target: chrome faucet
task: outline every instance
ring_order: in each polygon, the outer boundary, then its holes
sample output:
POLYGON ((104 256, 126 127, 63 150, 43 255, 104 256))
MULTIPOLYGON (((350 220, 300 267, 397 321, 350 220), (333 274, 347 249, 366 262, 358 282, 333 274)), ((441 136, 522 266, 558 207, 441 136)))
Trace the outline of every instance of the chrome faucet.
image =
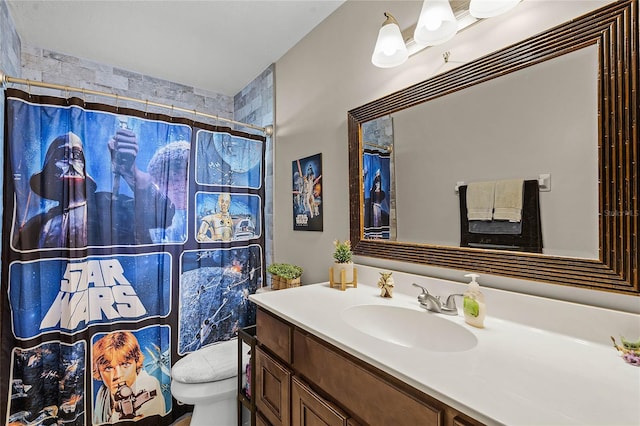
POLYGON ((427 289, 413 282, 412 286, 422 289, 422 293, 418 296, 418 300, 421 306, 425 308, 430 311, 440 313, 442 310, 442 304, 440 300, 439 296, 435 296, 431 295, 427 289))
POLYGON ((418 296, 418 300, 421 306, 428 310, 428 311, 450 315, 457 315, 458 313, 455 301, 455 296, 462 296, 462 294, 450 294, 443 305, 440 296, 435 296, 429 293, 427 289, 415 283, 411 285, 422 289, 422 293, 418 296))

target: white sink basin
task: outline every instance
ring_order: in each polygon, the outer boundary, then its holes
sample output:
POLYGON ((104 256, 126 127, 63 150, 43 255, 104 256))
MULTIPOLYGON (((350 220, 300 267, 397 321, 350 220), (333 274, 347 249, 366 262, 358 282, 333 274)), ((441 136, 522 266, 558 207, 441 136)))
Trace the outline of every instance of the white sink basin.
POLYGON ((463 326, 446 319, 440 315, 412 309, 394 306, 376 305, 358 305, 346 309, 341 312, 341 316, 345 323, 359 331, 386 342, 410 348, 414 348, 440 352, 456 352, 469 350, 477 345, 477 337, 463 326))

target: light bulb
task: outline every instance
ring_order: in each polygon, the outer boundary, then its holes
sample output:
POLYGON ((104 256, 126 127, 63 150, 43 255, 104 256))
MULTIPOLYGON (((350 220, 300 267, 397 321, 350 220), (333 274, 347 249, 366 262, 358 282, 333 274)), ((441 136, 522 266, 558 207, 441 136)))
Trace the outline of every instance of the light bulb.
POLYGON ((448 0, 424 0, 422 8, 414 34, 414 40, 421 45, 430 46, 443 43, 451 39, 458 32, 458 23, 454 15, 448 0))
POLYGON ((432 31, 436 31, 442 24, 442 20, 432 15, 425 19, 424 25, 427 30, 432 31))
POLYGON ((403 63, 407 60, 409 55, 397 22, 390 13, 385 13, 387 19, 383 24, 379 31, 378 37, 371 60, 375 66, 383 68, 388 68, 397 66, 403 63))
POLYGON ((497 16, 510 10, 516 6, 522 0, 470 0, 469 13, 474 17, 479 18, 488 18, 497 16))

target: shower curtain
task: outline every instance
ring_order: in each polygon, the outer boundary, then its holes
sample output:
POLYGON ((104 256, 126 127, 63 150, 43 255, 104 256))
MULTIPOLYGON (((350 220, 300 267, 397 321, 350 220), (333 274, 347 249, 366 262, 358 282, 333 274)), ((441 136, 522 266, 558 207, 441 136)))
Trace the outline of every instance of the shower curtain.
POLYGON ((390 215, 391 217, 390 201, 393 197, 391 186, 391 152, 382 152, 376 149, 363 149, 363 178, 364 186, 363 190, 364 208, 364 238, 369 239, 390 239, 390 215))
POLYGON ((7 425, 79 425, 133 422, 137 424, 169 424, 188 410, 171 399, 170 368, 178 359, 200 347, 235 337, 239 329, 255 323, 255 309, 247 299, 264 281, 264 137, 167 116, 68 99, 31 95, 15 89, 6 89, 6 107, 1 319, 0 392, 3 419, 7 425))

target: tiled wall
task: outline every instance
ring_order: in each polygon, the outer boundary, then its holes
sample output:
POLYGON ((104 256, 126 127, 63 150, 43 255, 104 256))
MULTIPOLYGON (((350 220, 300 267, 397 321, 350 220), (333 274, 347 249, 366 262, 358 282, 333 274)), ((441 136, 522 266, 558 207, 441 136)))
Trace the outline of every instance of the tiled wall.
MULTIPOLYGON (((233 101, 232 97, 215 93, 133 72, 29 45, 22 44, 22 79, 38 81, 98 91, 175 106, 227 118, 233 118, 233 101)), ((186 113, 165 108, 148 107, 143 103, 130 103, 119 100, 118 106, 127 107, 175 116, 194 118, 192 113, 186 113)), ((70 96, 78 96, 89 102, 101 102, 115 105, 117 100, 78 93, 71 93, 70 96)), ((50 94, 54 96, 68 96, 64 91, 31 87, 33 92, 50 94)), ((196 120, 216 124, 205 117, 198 117, 196 120)), ((24 85, 22 90, 29 90, 24 85)))
POLYGON ((4 0, 0 2, 0 70, 8 75, 15 76, 19 76, 20 68, 20 41, 15 29, 13 22, 10 16, 6 2, 4 0))
POLYGON ((240 92, 234 96, 234 114, 237 121, 263 126, 273 124, 274 116, 274 79, 275 65, 272 64, 249 84, 240 92))
MULTIPOLYGON (((21 50, 20 41, 9 13, 6 2, 3 0, 0 3, 0 70, 7 75, 18 76, 20 71, 20 52, 21 50)), ((0 90, 0 129, 4 129, 4 90, 0 90)), ((4 152, 4 132, 0 131, 0 152, 4 152)), ((4 170, 4 156, 0 154, 0 170, 4 170)), ((0 209, 0 224, 2 224, 3 213, 3 209, 0 209)), ((0 199, 3 199, 3 189, 0 185, 0 199)), ((2 249, 0 245, 0 256, 2 249)))
MULTIPOLYGON (((264 127, 275 123, 274 110, 275 103, 274 96, 274 81, 275 65, 273 64, 263 72, 234 97, 234 110, 235 120, 264 127)), ((265 188, 266 197, 264 210, 265 218, 265 234, 266 260, 267 264, 272 263, 273 243, 272 232, 273 226, 273 137, 267 137, 266 153, 265 188)))

